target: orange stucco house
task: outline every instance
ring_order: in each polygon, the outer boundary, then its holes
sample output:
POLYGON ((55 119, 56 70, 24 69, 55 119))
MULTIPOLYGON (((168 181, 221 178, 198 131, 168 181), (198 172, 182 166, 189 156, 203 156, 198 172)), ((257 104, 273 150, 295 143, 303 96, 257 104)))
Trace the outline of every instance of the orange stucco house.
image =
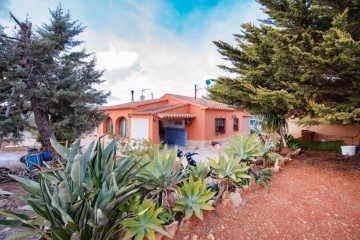
POLYGON ((102 107, 98 109, 105 112, 109 116, 98 127, 98 134, 110 133, 117 135, 129 140, 140 138, 151 139, 153 143, 161 143, 176 144, 180 146, 189 146, 194 145, 209 146, 213 140, 221 141, 230 137, 234 134, 250 133, 250 128, 249 124, 250 116, 246 111, 236 109, 228 105, 209 100, 185 96, 170 94, 165 94, 162 98, 140 101, 134 101, 118 105, 102 107))

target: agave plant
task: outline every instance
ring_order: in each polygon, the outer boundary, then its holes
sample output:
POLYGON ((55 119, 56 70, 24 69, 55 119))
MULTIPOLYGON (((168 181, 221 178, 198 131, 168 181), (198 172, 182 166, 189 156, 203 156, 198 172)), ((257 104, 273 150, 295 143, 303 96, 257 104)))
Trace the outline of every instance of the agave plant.
POLYGON ((261 143, 257 142, 256 139, 256 134, 252 134, 248 136, 248 137, 244 135, 234 135, 234 136, 229 142, 229 147, 223 150, 232 158, 239 158, 243 161, 255 160, 255 158, 260 156, 264 153, 260 150, 262 150, 262 146, 261 143))
POLYGON ((160 153, 159 144, 154 147, 153 159, 148 156, 145 156, 144 163, 148 164, 138 175, 140 181, 144 183, 144 187, 150 190, 150 195, 155 196, 159 195, 159 202, 161 206, 169 206, 167 195, 172 191, 176 191, 176 184, 180 183, 183 175, 181 171, 181 161, 176 162, 177 154, 177 148, 173 149, 169 155, 167 145, 164 146, 162 153, 160 153))
POLYGON ((195 183, 191 174, 188 180, 183 180, 183 186, 179 188, 180 195, 180 199, 176 200, 176 205, 172 210, 177 211, 185 212, 185 219, 189 219, 193 214, 202 220, 203 218, 203 210, 215 210, 212 206, 207 203, 207 201, 214 197, 215 193, 210 191, 211 190, 206 190, 206 183, 202 182, 202 180, 200 177, 195 183))
POLYGON ((191 165, 188 169, 188 172, 193 176, 195 180, 200 179, 204 179, 208 176, 210 172, 210 168, 208 162, 204 161, 199 161, 196 167, 192 166, 191 165))
POLYGON ((246 173, 250 168, 250 166, 241 166, 241 161, 240 157, 234 158, 230 158, 226 160, 224 156, 220 152, 219 154, 219 160, 217 161, 213 159, 209 158, 209 160, 210 164, 213 169, 213 173, 217 176, 218 179, 222 181, 230 182, 238 186, 241 185, 244 179, 249 179, 252 177, 246 173))
POLYGON ((141 205, 137 206, 134 210, 135 217, 130 219, 126 219, 121 222, 122 226, 126 228, 126 233, 123 239, 126 240, 135 237, 135 240, 141 240, 146 237, 150 240, 155 240, 155 232, 158 232, 168 237, 172 238, 172 236, 162 228, 163 221, 159 217, 160 213, 164 210, 161 207, 156 209, 156 204, 144 198, 144 199, 141 205))
POLYGON ((264 168, 259 170, 258 174, 254 174, 255 179, 257 184, 264 186, 267 190, 269 186, 269 184, 272 180, 273 174, 269 168, 264 168))
POLYGON ((79 154, 79 140, 69 149, 52 140, 52 145, 61 156, 61 167, 46 170, 39 173, 40 177, 38 182, 15 176, 11 176, 16 179, 28 194, 22 198, 26 200, 30 208, 38 215, 35 219, 6 210, 0 210, 1 213, 5 213, 10 219, 1 220, 0 224, 20 228, 27 234, 38 234, 47 239, 113 239, 120 226, 118 206, 137 193, 139 184, 134 181, 135 175, 142 169, 138 163, 132 156, 116 163, 114 150, 117 141, 115 138, 104 150, 98 142, 95 153, 93 150, 93 142, 84 154, 79 154), (50 232, 50 236, 41 230, 45 226, 50 232))

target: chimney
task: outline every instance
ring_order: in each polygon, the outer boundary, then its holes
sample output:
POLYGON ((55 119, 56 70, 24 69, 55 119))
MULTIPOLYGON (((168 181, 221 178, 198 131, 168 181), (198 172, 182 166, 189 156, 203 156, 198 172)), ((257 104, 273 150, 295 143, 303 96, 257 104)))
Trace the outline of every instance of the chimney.
POLYGON ((131 90, 131 101, 134 102, 134 90, 131 90))

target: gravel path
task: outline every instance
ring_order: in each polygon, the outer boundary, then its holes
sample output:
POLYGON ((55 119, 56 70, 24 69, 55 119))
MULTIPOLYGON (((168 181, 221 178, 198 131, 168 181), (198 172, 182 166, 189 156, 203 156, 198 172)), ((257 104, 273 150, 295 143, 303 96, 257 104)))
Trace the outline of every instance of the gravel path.
POLYGON ((216 210, 205 214, 203 223, 199 220, 192 218, 185 228, 181 228, 174 239, 309 239, 360 239, 360 156, 346 158, 332 153, 326 153, 307 151, 285 166, 284 170, 276 175, 269 191, 259 188, 246 194, 242 194, 243 201, 241 206, 235 209, 230 205, 219 204, 216 210))

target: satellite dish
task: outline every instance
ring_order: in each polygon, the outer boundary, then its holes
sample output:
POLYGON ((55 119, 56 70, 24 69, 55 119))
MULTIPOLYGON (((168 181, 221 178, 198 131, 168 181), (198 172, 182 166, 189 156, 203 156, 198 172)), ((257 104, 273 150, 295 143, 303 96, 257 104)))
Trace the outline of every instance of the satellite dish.
POLYGON ((211 84, 211 80, 209 79, 208 78, 205 82, 207 86, 210 86, 211 84))
POLYGON ((143 101, 145 98, 144 94, 143 96, 142 94, 140 97, 140 101, 141 99, 143 101))

